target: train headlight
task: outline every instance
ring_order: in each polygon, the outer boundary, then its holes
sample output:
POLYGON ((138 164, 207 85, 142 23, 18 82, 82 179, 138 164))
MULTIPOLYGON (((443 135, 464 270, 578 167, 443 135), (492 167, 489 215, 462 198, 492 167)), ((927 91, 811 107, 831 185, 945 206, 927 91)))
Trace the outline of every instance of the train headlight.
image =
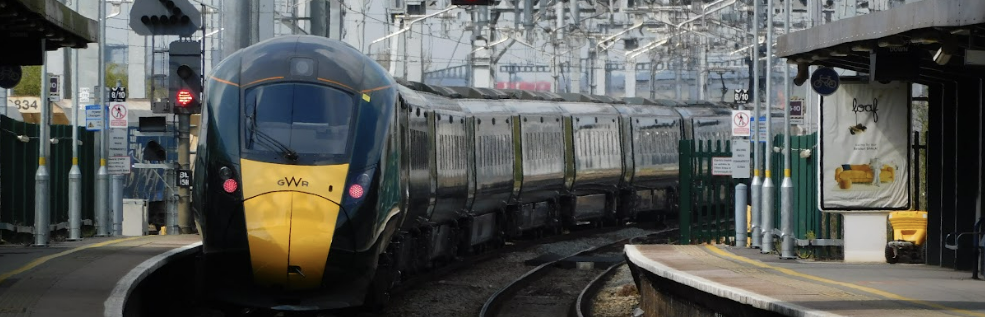
POLYGON ((223 187, 224 191, 228 193, 232 193, 236 191, 238 188, 238 183, 233 179, 226 179, 223 183, 223 187))
POLYGON ((354 184, 349 187, 349 188, 348 192, 351 198, 358 199, 361 198, 364 194, 364 187, 359 184, 354 184))
POLYGON ((232 170, 228 167, 224 166, 219 169, 219 175, 222 179, 227 180, 231 178, 232 178, 232 170))
POLYGON ((238 188, 238 183, 234 176, 233 170, 227 166, 224 166, 219 169, 218 173, 219 177, 222 181, 222 187, 225 192, 230 194, 235 192, 238 188))
POLYGON ((369 187, 370 177, 368 173, 363 173, 357 177, 348 189, 349 196, 353 199, 358 199, 362 198, 365 194, 365 189, 369 187))

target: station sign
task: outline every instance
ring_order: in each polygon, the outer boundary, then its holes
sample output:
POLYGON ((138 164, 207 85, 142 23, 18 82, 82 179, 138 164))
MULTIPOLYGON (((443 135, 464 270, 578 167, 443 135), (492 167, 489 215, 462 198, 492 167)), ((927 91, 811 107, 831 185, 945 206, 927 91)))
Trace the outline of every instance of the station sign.
POLYGON ((116 174, 118 175, 129 174, 131 166, 130 164, 131 160, 128 154, 129 147, 128 134, 128 129, 114 128, 108 130, 109 135, 108 150, 109 152, 107 160, 107 172, 110 174, 116 174))
POLYGON ((89 131, 101 131, 105 124, 104 119, 103 108, 99 105, 86 105, 85 111, 86 115, 86 129, 89 131))
POLYGON ((753 120, 752 111, 748 110, 732 110, 731 123, 731 129, 733 137, 746 137, 750 136, 751 132, 751 128, 753 120))
POLYGON ((790 100, 789 105, 790 119, 789 124, 794 125, 794 124, 799 125, 804 125, 803 103, 804 105, 803 100, 790 100))
POLYGON ((750 152, 751 147, 749 141, 744 139, 739 139, 737 140, 732 140, 731 147, 732 156, 731 160, 732 164, 731 169, 731 174, 733 178, 750 178, 751 158, 750 152))
POLYGON ((127 87, 111 87, 110 90, 110 95, 108 100, 111 102, 125 102, 127 98, 127 87))
POLYGON ((712 157, 712 175, 717 176, 732 176, 732 157, 712 157))
POLYGON ((48 82, 48 96, 50 101, 60 101, 61 99, 59 81, 60 83, 60 77, 57 75, 49 75, 48 82))
POLYGON ((749 102, 750 96, 747 90, 745 89, 735 89, 733 95, 733 101, 737 104, 746 104, 749 102))
POLYGON ((90 102, 90 96, 91 96, 89 88, 83 87, 79 87, 80 91, 78 92, 79 96, 79 102, 82 103, 86 103, 90 102))
POLYGON ((111 102, 109 108, 109 128, 128 128, 128 110, 126 104, 122 102, 111 102))

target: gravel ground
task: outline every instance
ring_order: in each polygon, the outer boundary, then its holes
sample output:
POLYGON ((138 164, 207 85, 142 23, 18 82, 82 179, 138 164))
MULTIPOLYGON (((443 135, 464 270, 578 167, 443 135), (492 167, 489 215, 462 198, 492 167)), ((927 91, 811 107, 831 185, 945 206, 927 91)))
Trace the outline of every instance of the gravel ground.
POLYGON ((606 283, 602 290, 600 290, 595 300, 593 308, 593 316, 599 317, 620 316, 618 317, 633 316, 633 311, 639 304, 639 294, 627 264, 622 264, 606 283))
POLYGON ((388 307, 380 316, 474 316, 478 314, 486 300, 494 293, 534 267, 524 265, 523 262, 546 253, 568 255, 595 246, 602 245, 621 239, 638 236, 652 231, 636 228, 628 228, 618 231, 589 238, 539 245, 527 250, 506 254, 496 259, 453 273, 441 280, 423 284, 411 290, 395 295, 388 307))

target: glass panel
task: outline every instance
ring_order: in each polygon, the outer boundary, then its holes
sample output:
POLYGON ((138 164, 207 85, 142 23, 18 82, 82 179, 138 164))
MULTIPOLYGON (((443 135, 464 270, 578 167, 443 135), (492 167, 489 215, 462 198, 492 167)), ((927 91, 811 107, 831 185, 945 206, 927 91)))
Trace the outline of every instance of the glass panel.
POLYGON ((261 152, 279 152, 290 150, 298 154, 301 161, 321 161, 330 157, 338 158, 346 154, 351 122, 355 103, 352 95, 340 90, 325 86, 297 83, 285 83, 257 87, 249 90, 245 94, 246 126, 246 149, 261 152))

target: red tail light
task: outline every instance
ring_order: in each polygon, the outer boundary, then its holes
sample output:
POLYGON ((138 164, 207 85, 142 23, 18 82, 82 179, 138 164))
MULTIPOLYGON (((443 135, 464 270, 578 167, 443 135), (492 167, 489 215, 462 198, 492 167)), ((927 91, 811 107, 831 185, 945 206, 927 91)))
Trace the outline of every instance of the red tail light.
POLYGON ((348 192, 351 197, 355 199, 359 199, 360 198, 364 195, 364 191, 363 187, 359 184, 354 184, 349 187, 349 188, 348 192))
POLYGON ((235 192, 238 188, 238 183, 233 179, 226 179, 223 183, 223 188, 227 193, 231 193, 235 192))

